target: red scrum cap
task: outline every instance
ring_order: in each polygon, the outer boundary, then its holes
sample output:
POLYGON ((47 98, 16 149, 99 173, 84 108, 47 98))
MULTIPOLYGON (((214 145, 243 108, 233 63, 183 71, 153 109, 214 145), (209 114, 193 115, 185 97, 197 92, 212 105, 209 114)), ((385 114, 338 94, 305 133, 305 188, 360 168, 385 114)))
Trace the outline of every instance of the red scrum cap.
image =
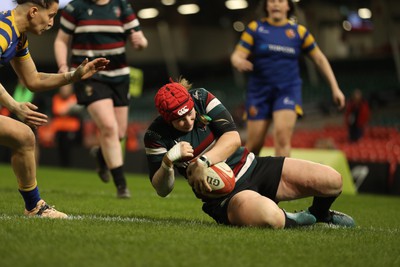
POLYGON ((173 83, 171 79, 171 83, 169 83, 160 88, 155 97, 155 105, 158 111, 165 121, 169 123, 174 120, 184 116, 193 109, 194 105, 193 99, 186 88, 182 85, 180 83, 174 82, 173 83))

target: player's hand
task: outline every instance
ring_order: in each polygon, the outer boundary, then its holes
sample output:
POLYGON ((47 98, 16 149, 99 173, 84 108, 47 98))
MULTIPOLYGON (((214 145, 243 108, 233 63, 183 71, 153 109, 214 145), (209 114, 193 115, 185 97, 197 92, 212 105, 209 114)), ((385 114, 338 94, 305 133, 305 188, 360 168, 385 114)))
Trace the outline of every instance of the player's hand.
POLYGON ((249 60, 245 59, 240 59, 235 65, 236 69, 240 72, 246 72, 253 71, 253 65, 249 60))
POLYGON ((74 72, 72 76, 72 81, 75 82, 81 80, 87 79, 89 78, 99 71, 104 70, 109 63, 110 61, 105 58, 97 58, 89 62, 90 61, 86 58, 74 72))
POLYGON ((47 123, 47 115, 34 111, 38 109, 38 107, 31 103, 27 102, 23 103, 20 103, 13 112, 20 120, 29 126, 36 129, 39 126, 43 125, 47 123))
POLYGON ((210 186, 207 181, 207 175, 206 171, 207 169, 207 165, 203 162, 199 160, 197 160, 191 163, 190 163, 186 171, 189 185, 192 187, 197 194, 206 195, 206 194, 211 192, 212 190, 210 186))
POLYGON ((146 48, 148 46, 148 42, 142 31, 136 31, 132 29, 131 32, 130 36, 129 34, 129 39, 134 49, 139 50, 146 48))
POLYGON ((345 97, 341 90, 340 89, 333 91, 333 100, 336 105, 337 105, 339 110, 342 110, 345 106, 345 97))
POLYGON ((253 71, 253 66, 252 62, 247 59, 248 58, 248 54, 240 50, 235 50, 231 56, 231 62, 233 66, 234 67, 240 72, 246 72, 253 71))
POLYGON ((172 163, 185 158, 192 158, 193 156, 194 151, 193 148, 190 143, 183 141, 174 145, 166 154, 166 156, 172 163))

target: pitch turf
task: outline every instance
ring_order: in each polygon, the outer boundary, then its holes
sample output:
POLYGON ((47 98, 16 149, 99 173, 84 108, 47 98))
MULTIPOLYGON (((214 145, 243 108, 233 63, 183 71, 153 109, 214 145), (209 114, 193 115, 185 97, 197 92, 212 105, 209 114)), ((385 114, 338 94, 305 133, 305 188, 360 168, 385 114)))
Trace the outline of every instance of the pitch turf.
MULTIPOLYGON (((17 190, 17 184, 10 166, 0 164, 0 266, 5 267, 32 266, 36 267, 93 266, 241 266, 400 266, 400 197, 394 197, 373 195, 341 196, 332 207, 354 216, 358 226, 353 229, 332 229, 319 224, 310 228, 287 230, 277 230, 229 227, 217 225, 201 211, 201 202, 195 198, 186 182, 182 179, 178 179, 174 190, 168 198, 161 198, 157 196, 151 186, 147 176, 128 174, 128 181, 132 194, 132 199, 120 200, 115 198, 115 190, 112 184, 104 184, 98 179, 94 172, 40 167, 38 171, 39 188, 44 199, 58 209, 72 216, 68 220, 54 220, 35 218, 26 218, 22 215, 23 209, 23 202, 17 190)), ((305 199, 280 204, 282 208, 290 211, 307 208, 312 199, 305 199)))

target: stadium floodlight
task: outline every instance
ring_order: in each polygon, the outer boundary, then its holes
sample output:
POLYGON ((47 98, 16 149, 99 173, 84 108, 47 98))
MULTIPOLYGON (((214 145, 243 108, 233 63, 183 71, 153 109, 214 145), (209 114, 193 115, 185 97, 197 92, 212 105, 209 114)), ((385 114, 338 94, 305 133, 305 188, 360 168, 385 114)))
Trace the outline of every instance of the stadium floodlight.
POLYGON ((370 9, 366 8, 361 8, 359 9, 358 10, 358 16, 363 19, 370 19, 372 17, 372 13, 370 9))
POLYGON ((195 14, 199 12, 200 11, 200 7, 196 4, 182 4, 184 5, 180 5, 177 9, 180 14, 185 15, 195 14))
POLYGON ((166 6, 170 6, 175 4, 176 2, 176 0, 161 0, 161 3, 166 6))
POLYGON ((245 0, 227 0, 225 3, 225 5, 228 9, 233 10, 244 9, 248 7, 248 2, 245 0))
POLYGON ((156 8, 145 8, 147 9, 142 9, 139 11, 138 12, 138 17, 142 19, 149 19, 154 18, 158 16, 159 12, 156 8))

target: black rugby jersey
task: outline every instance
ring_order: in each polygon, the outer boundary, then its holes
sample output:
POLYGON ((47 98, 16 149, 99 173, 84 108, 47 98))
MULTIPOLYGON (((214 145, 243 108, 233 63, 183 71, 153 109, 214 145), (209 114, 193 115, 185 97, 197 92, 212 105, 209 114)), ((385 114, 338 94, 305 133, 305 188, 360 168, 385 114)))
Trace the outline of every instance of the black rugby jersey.
POLYGON ((62 30, 68 34, 73 35, 71 46, 71 67, 75 68, 79 66, 85 58, 92 60, 99 57, 106 57, 110 62, 107 66, 106 70, 101 71, 92 77, 98 80, 117 83, 129 79, 129 68, 126 57, 125 47, 128 35, 132 29, 140 31, 139 21, 130 4, 125 0, 111 0, 108 4, 102 5, 98 5, 89 0, 73 0, 65 7, 61 13, 60 25, 62 30))
MULTIPOLYGON (((194 102, 194 107, 197 113, 194 127, 192 131, 188 133, 178 131, 172 125, 167 123, 161 116, 157 117, 149 127, 146 132, 144 138, 145 149, 148 161, 150 180, 161 165, 163 156, 177 143, 181 141, 185 141, 190 143, 194 150, 194 159, 204 153, 212 147, 216 141, 223 133, 237 130, 231 115, 221 102, 211 93, 201 87, 200 89, 194 89, 188 90, 194 102), (206 123, 201 118, 199 117, 206 114, 211 120, 206 123)), ((240 147, 237 151, 232 154, 226 161, 233 171, 237 181, 240 179, 246 179, 254 168, 256 163, 254 154, 249 152, 244 147, 240 147)), ((174 163, 180 174, 186 178, 186 168, 193 158, 174 163)))

